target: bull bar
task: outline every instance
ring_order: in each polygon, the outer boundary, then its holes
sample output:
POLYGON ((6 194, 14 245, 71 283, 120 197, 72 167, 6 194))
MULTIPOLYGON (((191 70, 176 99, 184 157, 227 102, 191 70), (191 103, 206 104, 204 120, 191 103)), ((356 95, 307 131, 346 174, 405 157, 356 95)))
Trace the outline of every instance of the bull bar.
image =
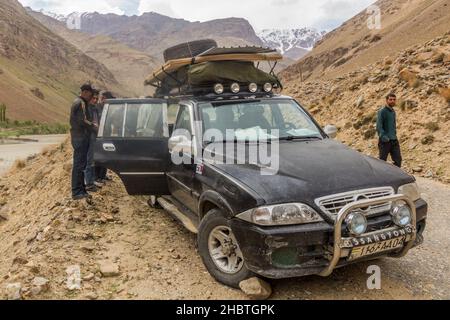
MULTIPOLYGON (((351 203, 342 208, 338 213, 334 227, 334 237, 333 254, 329 265, 318 275, 325 277, 330 276, 337 266, 341 258, 342 252, 342 231, 342 227, 343 223, 349 214, 358 209, 364 208, 389 202, 403 201, 410 207, 412 215, 411 219, 412 231, 412 236, 410 241, 406 242, 403 248, 396 257, 401 257, 407 254, 408 252, 413 246, 416 239, 416 208, 413 202, 407 196, 399 194, 401 195, 394 195, 368 200, 363 200, 351 203)), ((370 235, 367 233, 359 236, 361 238, 370 235)))

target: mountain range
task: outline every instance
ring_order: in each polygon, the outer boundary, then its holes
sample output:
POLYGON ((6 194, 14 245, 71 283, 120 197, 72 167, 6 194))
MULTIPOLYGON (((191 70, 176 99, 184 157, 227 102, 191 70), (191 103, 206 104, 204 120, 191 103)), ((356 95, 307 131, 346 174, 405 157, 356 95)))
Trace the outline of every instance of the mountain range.
POLYGON ((133 48, 150 54, 155 57, 159 57, 164 49, 182 42, 204 38, 214 38, 221 46, 235 46, 254 45, 268 47, 278 50, 288 58, 294 60, 298 60, 306 54, 314 47, 315 43, 321 39, 325 32, 319 32, 312 28, 290 29, 279 30, 275 29, 256 31, 247 20, 240 18, 232 18, 220 19, 203 22, 192 22, 182 19, 177 19, 151 12, 138 16, 130 16, 111 14, 87 13, 73 13, 66 16, 44 11, 42 13, 64 23, 78 21, 81 31, 93 35, 106 35, 133 48))
POLYGON ((52 32, 28 14, 17 0, 1 0, 0 5, 0 102, 7 105, 7 117, 11 119, 46 121, 62 121, 68 119, 68 109, 72 100, 78 92, 80 84, 89 80, 93 82, 100 87, 107 87, 122 95, 128 94, 127 90, 120 86, 112 73, 102 64, 90 57, 61 37, 52 32))

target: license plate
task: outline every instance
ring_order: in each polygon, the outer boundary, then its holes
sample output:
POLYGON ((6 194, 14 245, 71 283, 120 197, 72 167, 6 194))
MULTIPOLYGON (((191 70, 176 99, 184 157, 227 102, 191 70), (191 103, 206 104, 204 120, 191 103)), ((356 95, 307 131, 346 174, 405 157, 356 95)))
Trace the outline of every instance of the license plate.
POLYGON ((400 237, 402 238, 397 238, 368 245, 354 248, 353 249, 348 260, 355 260, 363 257, 377 254, 382 252, 389 251, 401 248, 405 245, 406 237, 400 237))

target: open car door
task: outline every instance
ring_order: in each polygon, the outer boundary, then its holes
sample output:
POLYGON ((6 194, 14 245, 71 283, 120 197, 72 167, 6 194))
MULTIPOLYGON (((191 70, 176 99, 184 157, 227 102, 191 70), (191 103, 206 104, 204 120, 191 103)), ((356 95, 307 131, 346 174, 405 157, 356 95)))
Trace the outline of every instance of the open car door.
POLYGON ((121 178, 129 195, 169 195, 169 191, 166 176, 166 172, 170 159, 168 148, 169 131, 167 117, 167 101, 160 99, 138 99, 134 100, 124 99, 108 100, 104 108, 100 125, 98 137, 96 142, 94 159, 97 166, 105 167, 115 172, 121 178))

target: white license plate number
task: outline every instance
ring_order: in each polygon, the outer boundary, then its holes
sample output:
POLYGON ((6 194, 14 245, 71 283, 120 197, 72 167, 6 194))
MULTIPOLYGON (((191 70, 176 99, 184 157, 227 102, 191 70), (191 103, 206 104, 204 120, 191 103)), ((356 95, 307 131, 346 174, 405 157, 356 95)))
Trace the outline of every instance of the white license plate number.
POLYGON ((397 238, 368 245, 364 246, 358 247, 353 248, 349 258, 349 260, 354 260, 359 259, 363 257, 374 255, 378 253, 395 250, 403 247, 406 241, 406 237, 400 237, 402 238, 397 238))

